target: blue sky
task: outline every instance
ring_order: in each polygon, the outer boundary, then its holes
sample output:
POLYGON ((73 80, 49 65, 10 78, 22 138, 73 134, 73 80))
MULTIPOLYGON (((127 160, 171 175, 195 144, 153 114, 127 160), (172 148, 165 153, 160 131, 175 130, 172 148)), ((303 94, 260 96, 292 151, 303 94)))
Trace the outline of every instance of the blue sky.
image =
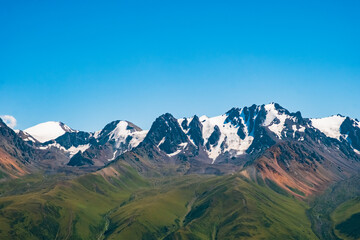
POLYGON ((100 129, 108 122, 118 119, 130 120, 144 129, 149 128, 153 120, 162 113, 169 112, 176 117, 190 116, 194 114, 213 116, 222 114, 234 106, 238 107, 275 101, 292 111, 300 110, 305 117, 321 117, 339 113, 360 119, 360 1, 133 1, 1 1, 0 6, 0 115, 13 115, 17 120, 17 128, 23 129, 44 121, 62 121, 75 129, 91 131, 100 129))

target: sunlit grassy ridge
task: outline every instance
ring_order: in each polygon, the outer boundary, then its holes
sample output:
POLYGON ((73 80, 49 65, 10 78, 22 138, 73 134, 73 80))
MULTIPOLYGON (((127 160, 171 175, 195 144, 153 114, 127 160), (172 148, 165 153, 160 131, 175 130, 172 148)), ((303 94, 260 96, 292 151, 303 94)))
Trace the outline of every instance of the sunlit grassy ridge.
POLYGON ((194 175, 158 178, 144 179, 128 166, 120 164, 111 173, 102 171, 96 174, 89 174, 73 179, 55 182, 55 178, 45 179, 40 175, 28 176, 29 180, 17 180, 17 182, 8 183, 1 188, 2 192, 9 194, 0 198, 0 239, 6 239, 240 239, 317 239, 311 230, 310 223, 305 214, 307 207, 305 203, 289 195, 280 194, 267 187, 256 184, 239 175, 217 176, 202 176, 194 175), (24 187, 30 182, 30 188, 24 187))
MULTIPOLYGON (((97 235, 103 231, 105 222, 103 216, 110 209, 120 204, 130 196, 131 192, 138 188, 148 186, 137 174, 130 170, 124 170, 122 177, 106 179, 99 175, 91 174, 72 180, 61 181, 53 185, 52 181, 48 181, 48 187, 38 175, 39 182, 35 181, 33 176, 29 178, 34 180, 33 184, 42 184, 44 189, 36 189, 32 192, 7 196, 0 198, 0 239, 97 239, 97 235)), ((22 190, 24 182, 20 181, 17 185, 11 185, 22 190)))

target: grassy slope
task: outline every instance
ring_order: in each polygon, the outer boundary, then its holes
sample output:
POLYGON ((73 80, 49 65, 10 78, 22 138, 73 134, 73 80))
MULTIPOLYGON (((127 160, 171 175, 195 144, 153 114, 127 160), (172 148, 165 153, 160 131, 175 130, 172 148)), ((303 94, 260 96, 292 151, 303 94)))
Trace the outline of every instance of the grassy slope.
POLYGON ((0 239, 159 239, 316 239, 305 213, 307 208, 306 204, 292 197, 277 193, 266 186, 262 186, 249 181, 239 175, 221 176, 201 176, 193 175, 178 177, 156 178, 144 180, 135 171, 124 165, 119 164, 115 171, 105 174, 90 174, 74 179, 57 181, 61 176, 50 178, 45 178, 40 175, 30 176, 24 179, 8 182, 0 187, 0 239))
POLYGON ((279 194, 266 187, 251 183, 237 175, 232 176, 214 177, 188 176, 173 180, 168 184, 162 184, 149 191, 136 195, 124 206, 111 213, 111 221, 110 228, 106 235, 110 239, 235 239, 317 239, 311 230, 310 223, 305 215, 306 205, 292 197, 279 194))
MULTIPOLYGON (((99 175, 91 174, 72 180, 62 181, 53 185, 51 180, 48 186, 41 180, 39 181, 44 187, 30 192, 26 192, 22 194, 11 195, 0 198, 0 239, 97 239, 98 235, 102 232, 105 224, 104 216, 111 208, 115 207, 128 198, 133 190, 142 187, 147 186, 145 182, 133 172, 129 171, 123 171, 123 176, 116 178, 106 179, 99 175)), ((18 188, 23 189, 22 182, 19 182, 18 188)), ((32 184, 37 184, 35 180, 32 184)), ((37 178, 32 176, 33 179, 37 178)))
POLYGON ((331 215, 334 225, 333 224, 334 230, 336 235, 343 239, 356 239, 360 238, 359 234, 360 230, 356 230, 350 227, 354 224, 354 225, 358 226, 355 228, 359 229, 360 225, 360 221, 356 218, 358 220, 352 220, 352 217, 356 214, 358 215, 360 212, 360 196, 345 202, 335 209, 335 210, 331 215), (348 227, 350 231, 347 231, 346 227, 348 227), (356 235, 358 237, 353 237, 356 235), (344 226, 342 227, 339 226, 344 226))

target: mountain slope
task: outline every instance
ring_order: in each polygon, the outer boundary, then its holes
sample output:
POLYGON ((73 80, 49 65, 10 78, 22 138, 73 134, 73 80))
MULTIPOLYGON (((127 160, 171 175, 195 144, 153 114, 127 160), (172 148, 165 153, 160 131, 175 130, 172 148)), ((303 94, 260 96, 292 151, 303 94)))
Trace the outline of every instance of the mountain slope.
POLYGON ((12 156, 7 153, 7 152, 0 148, 0 181, 1 179, 10 178, 15 178, 27 174, 28 172, 25 165, 21 162, 12 156))
POLYGON ((0 178, 12 178, 24 175, 24 174, 28 173, 30 163, 34 158, 36 154, 34 149, 28 145, 10 128, 3 122, 0 117, 0 178))
MULTIPOLYGON (((0 218, 0 238, 9 239, 100 239, 221 239, 283 239, 316 239, 305 213, 307 208, 306 204, 289 196, 282 195, 273 191, 268 187, 249 182, 238 174, 230 176, 204 176, 194 175, 166 178, 144 179, 126 164, 118 162, 115 166, 105 168, 95 173, 89 174, 70 180, 45 179, 40 176, 32 176, 32 186, 42 183, 40 188, 22 188, 28 181, 12 183, 11 188, 16 194, 3 194, 0 198, 1 213, 0 218), (20 191, 26 189, 24 193, 20 191)), ((5 185, 1 185, 0 191, 4 192, 5 185)))

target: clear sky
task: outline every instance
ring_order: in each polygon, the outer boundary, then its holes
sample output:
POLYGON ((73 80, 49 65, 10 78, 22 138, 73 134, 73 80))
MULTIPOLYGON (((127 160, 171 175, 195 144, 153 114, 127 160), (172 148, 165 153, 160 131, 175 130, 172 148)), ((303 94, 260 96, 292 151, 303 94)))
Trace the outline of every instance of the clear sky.
POLYGON ((0 115, 14 115, 18 124, 16 128, 23 129, 44 121, 62 121, 75 129, 93 131, 100 129, 108 122, 118 119, 129 120, 145 129, 149 128, 156 117, 168 111, 176 117, 190 116, 194 114, 213 116, 222 114, 234 106, 239 107, 275 101, 291 111, 300 110, 305 117, 322 117, 339 113, 360 119, 360 1, 350 1, 186 1, 73 1, 6 1, 0 1, 0 115))

